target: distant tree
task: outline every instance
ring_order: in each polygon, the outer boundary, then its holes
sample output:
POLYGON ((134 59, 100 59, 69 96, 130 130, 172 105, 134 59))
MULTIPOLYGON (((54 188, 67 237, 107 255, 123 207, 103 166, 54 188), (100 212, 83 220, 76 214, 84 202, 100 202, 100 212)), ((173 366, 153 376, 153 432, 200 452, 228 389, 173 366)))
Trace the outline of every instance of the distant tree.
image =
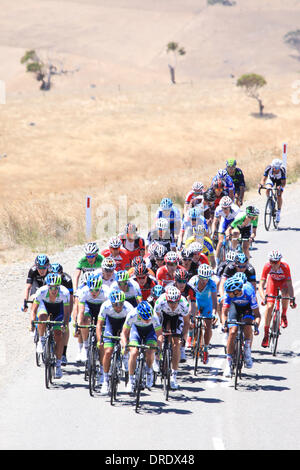
POLYGON ((51 59, 42 60, 35 50, 28 50, 21 59, 21 63, 26 65, 26 71, 34 74, 37 81, 41 81, 40 89, 46 91, 50 90, 52 85, 52 75, 59 75, 77 71, 80 69, 78 68, 72 71, 64 70, 62 62, 56 59, 55 61, 51 59))
POLYGON ((256 99, 259 105, 259 113, 261 117, 263 113, 264 106, 260 97, 259 92, 260 89, 267 84, 266 80, 263 76, 256 74, 243 74, 237 81, 237 86, 243 88, 247 96, 252 97, 250 98, 256 99))
POLYGON ((285 34, 284 38, 283 38, 285 42, 286 43, 291 47, 295 49, 298 53, 300 56, 300 29, 293 31, 288 32, 290 33, 285 34))
POLYGON ((179 47, 178 43, 174 42, 169 42, 167 45, 167 53, 171 53, 172 55, 172 64, 168 64, 170 72, 171 82, 174 84, 176 84, 175 76, 175 72, 177 65, 178 56, 182 56, 186 54, 186 52, 184 48, 183 47, 179 47))

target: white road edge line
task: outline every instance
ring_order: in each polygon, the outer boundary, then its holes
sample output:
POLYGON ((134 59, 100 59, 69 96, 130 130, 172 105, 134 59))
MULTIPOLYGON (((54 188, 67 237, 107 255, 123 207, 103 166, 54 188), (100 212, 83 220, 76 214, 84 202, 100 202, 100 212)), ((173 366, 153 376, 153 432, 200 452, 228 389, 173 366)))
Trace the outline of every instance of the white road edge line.
POLYGON ((213 437, 212 439, 214 448, 216 450, 225 450, 225 446, 223 440, 221 438, 217 437, 213 437))

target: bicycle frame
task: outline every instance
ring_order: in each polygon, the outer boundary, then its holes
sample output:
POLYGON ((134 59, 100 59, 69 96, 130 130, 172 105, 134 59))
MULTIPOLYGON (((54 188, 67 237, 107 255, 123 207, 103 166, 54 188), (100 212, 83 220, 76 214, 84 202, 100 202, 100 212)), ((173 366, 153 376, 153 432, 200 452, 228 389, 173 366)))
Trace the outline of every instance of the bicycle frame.
POLYGON ((203 354, 204 350, 204 334, 205 328, 204 321, 204 317, 198 314, 195 318, 194 337, 193 358, 195 359, 194 368, 194 373, 195 377, 197 374, 198 362, 200 356, 201 362, 203 362, 203 358, 204 358, 203 354))
POLYGON ((145 370, 146 354, 146 350, 152 349, 157 350, 157 347, 155 347, 143 344, 128 344, 128 347, 134 347, 138 348, 139 352, 137 359, 136 365, 135 380, 135 393, 136 397, 135 406, 135 411, 137 412, 140 405, 140 397, 141 391, 144 387, 145 370))
POLYGON ((104 335, 103 337, 111 340, 115 342, 114 345, 111 359, 109 375, 109 384, 110 402, 112 406, 115 400, 116 402, 118 384, 120 383, 121 371, 121 353, 120 336, 108 336, 104 335))
POLYGON ((96 329, 96 325, 92 324, 88 325, 77 325, 76 323, 75 327, 80 329, 85 328, 89 329, 88 344, 88 350, 87 359, 85 365, 84 380, 89 382, 89 393, 93 397, 96 385, 97 367, 97 361, 99 357, 97 346, 96 329))
POLYGON ((274 298, 275 300, 274 306, 272 312, 272 316, 269 331, 269 342, 273 356, 276 356, 279 336, 281 333, 280 327, 281 317, 281 305, 280 301, 285 299, 290 300, 294 300, 288 296, 283 296, 278 292, 276 296, 270 295, 266 295, 266 298, 274 298))
POLYGON ((270 229, 271 222, 273 219, 273 225, 276 230, 278 228, 278 224, 276 221, 276 214, 278 207, 278 198, 277 189, 271 188, 264 186, 262 186, 259 190, 259 195, 261 189, 264 189, 269 192, 267 196, 266 207, 265 205, 264 221, 266 232, 270 229))

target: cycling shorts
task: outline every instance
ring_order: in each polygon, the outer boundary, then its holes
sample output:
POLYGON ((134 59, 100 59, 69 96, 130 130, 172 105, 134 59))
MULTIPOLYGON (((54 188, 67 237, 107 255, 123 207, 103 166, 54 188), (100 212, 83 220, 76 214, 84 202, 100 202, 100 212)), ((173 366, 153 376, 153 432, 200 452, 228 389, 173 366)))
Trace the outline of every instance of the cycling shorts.
POLYGON ((229 225, 233 222, 234 219, 231 219, 229 220, 223 217, 221 217, 220 224, 219 226, 218 233, 224 234, 229 225))
MULTIPOLYGON (((266 182, 265 185, 270 185, 273 189, 273 187, 277 188, 277 187, 282 185, 282 180, 280 179, 272 179, 269 177, 268 177, 266 182)), ((284 188, 282 186, 281 188, 281 192, 283 192, 284 188)))
POLYGON ((129 343, 135 345, 141 344, 143 343, 147 345, 151 345, 156 346, 157 342, 157 336, 155 331, 153 325, 152 325, 145 327, 139 327, 134 324, 133 324, 131 328, 130 334, 129 343))
POLYGON ((174 336, 179 337, 182 335, 184 321, 182 315, 169 315, 165 313, 162 313, 162 327, 164 331, 168 331, 170 330, 174 336))
MULTIPOLYGON (((104 332, 104 336, 119 336, 123 326, 126 317, 122 318, 114 318, 107 315, 106 320, 104 332)), ((109 347, 113 348, 116 341, 117 340, 107 338, 103 338, 104 348, 108 348, 109 347)))
MULTIPOLYGON (((280 280, 276 280, 272 279, 269 275, 266 288, 266 295, 271 295, 276 296, 278 291, 279 290, 286 289, 288 288, 286 279, 280 280)), ((272 298, 267 298, 267 302, 270 303, 274 304, 276 299, 272 298)))
POLYGON ((238 305, 231 303, 228 314, 228 324, 229 328, 236 325, 230 325, 231 320, 232 321, 245 321, 251 323, 254 319, 255 318, 253 314, 253 312, 251 308, 249 308, 249 305, 244 306, 238 305))
MULTIPOLYGON (((64 319, 64 309, 63 302, 55 304, 56 303, 50 304, 46 303, 43 301, 41 301, 38 307, 37 314, 37 318, 39 321, 40 316, 45 314, 50 316, 50 320, 53 321, 63 321, 64 319)), ((60 330, 62 326, 58 325, 54 325, 54 329, 56 330, 60 330)))

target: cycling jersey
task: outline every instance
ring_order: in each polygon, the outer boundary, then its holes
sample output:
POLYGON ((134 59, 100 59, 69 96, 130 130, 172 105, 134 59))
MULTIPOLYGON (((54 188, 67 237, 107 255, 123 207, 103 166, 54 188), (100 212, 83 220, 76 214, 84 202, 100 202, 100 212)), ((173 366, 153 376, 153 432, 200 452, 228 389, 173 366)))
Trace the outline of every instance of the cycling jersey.
POLYGON ((127 282, 127 291, 123 291, 125 295, 126 301, 127 301, 134 307, 136 307, 138 303, 137 300, 138 298, 142 299, 142 293, 139 285, 134 279, 130 278, 127 282))
POLYGON ((44 285, 45 285, 45 278, 49 272, 48 268, 44 276, 41 276, 38 271, 37 267, 34 264, 29 270, 27 277, 26 283, 31 285, 30 295, 34 294, 37 290, 38 289, 44 285))
POLYGON ((192 221, 189 216, 188 216, 183 219, 181 230, 184 235, 183 241, 185 241, 189 238, 193 236, 193 229, 197 227, 198 225, 202 225, 204 226, 204 230, 207 231, 208 229, 208 225, 206 220, 205 217, 201 216, 197 217, 194 223, 192 221))
POLYGON ((215 211, 215 217, 219 219, 220 217, 220 224, 218 230, 219 233, 225 233, 226 230, 229 225, 235 218, 240 211, 240 209, 236 204, 232 204, 230 208, 230 210, 228 214, 226 214, 221 206, 218 206, 215 211))
POLYGON ((116 271, 125 270, 127 270, 130 266, 131 262, 127 252, 124 248, 121 247, 118 254, 115 256, 113 256, 109 248, 102 250, 101 255, 102 253, 103 257, 108 257, 114 259, 114 260, 116 264, 116 271))
POLYGON ((284 167, 282 165, 279 172, 278 173, 274 173, 271 165, 268 165, 265 169, 264 174, 263 176, 268 178, 269 182, 268 180, 267 183, 270 182, 274 184, 279 185, 284 181, 286 180, 286 171, 284 167))
POLYGON ((160 320, 156 314, 153 314, 149 322, 145 323, 140 317, 136 309, 135 309, 127 315, 124 325, 124 328, 130 329, 130 333, 129 342, 134 345, 144 343, 150 345, 156 345, 157 337, 156 332, 160 330, 161 328, 160 320))
POLYGON ((243 307, 244 310, 246 306, 247 307, 251 310, 257 309, 258 307, 257 300, 253 286, 249 286, 247 283, 243 285, 242 291, 242 295, 238 297, 230 297, 227 292, 225 295, 224 302, 223 306, 227 308, 228 308, 233 304, 238 307, 243 307))
POLYGON ((173 334, 179 337, 182 333, 184 322, 183 318, 189 314, 189 304, 185 297, 181 296, 178 304, 175 310, 173 312, 168 304, 166 297, 166 294, 162 294, 157 300, 155 304, 154 310, 155 312, 161 320, 163 330, 170 329, 173 334))
POLYGON ((155 220, 159 219, 160 218, 164 218, 168 220, 169 224, 170 231, 173 237, 175 236, 175 224, 181 224, 181 215, 179 209, 173 206, 172 207, 172 208, 168 210, 164 210, 158 209, 155 216, 155 220))
POLYGON ((156 284, 157 286, 157 281, 155 277, 148 274, 146 282, 143 286, 139 284, 137 278, 136 280, 136 276, 134 279, 139 285, 141 292, 142 296, 142 300, 148 300, 146 299, 150 296, 151 290, 156 284))
MULTIPOLYGON (((170 275, 166 265, 162 265, 157 271, 156 274, 156 278, 159 284, 160 284, 164 287, 171 283, 174 279, 174 275, 170 275)), ((183 267, 179 265, 178 268, 183 268, 183 267)))
POLYGON ((43 314, 51 315, 51 319, 55 321, 63 321, 64 317, 64 307, 70 305, 70 294, 67 288, 63 286, 59 286, 57 294, 54 301, 50 301, 49 292, 49 287, 46 285, 37 290, 35 299, 34 303, 38 305, 38 317, 43 314))
POLYGON ((273 268, 272 263, 269 262, 264 265, 261 277, 262 280, 266 280, 268 276, 272 278, 273 280, 278 281, 287 281, 291 280, 291 276, 290 269, 288 264, 284 262, 280 262, 279 268, 278 268, 276 272, 273 268))
MULTIPOLYGON (((222 180, 224 184, 224 190, 229 192, 231 190, 235 191, 235 188, 233 180, 229 175, 228 173, 222 180)), ((211 186, 221 178, 217 175, 213 177, 211 186)))
MULTIPOLYGON (((238 273, 237 268, 234 262, 230 262, 225 268, 222 277, 226 279, 232 277, 237 271, 238 273)), ((256 272, 253 266, 249 263, 248 263, 246 269, 242 271, 244 272, 246 276, 248 281, 253 283, 254 281, 256 284, 256 272)))
POLYGON ((67 288, 70 294, 73 294, 73 284, 71 276, 70 276, 66 273, 62 273, 61 276, 62 282, 61 280, 61 285, 67 288))
POLYGON ((102 285, 109 287, 111 289, 118 289, 117 278, 117 276, 116 271, 114 271, 112 276, 108 279, 104 279, 103 274, 102 276, 103 271, 102 268, 101 268, 94 271, 94 275, 100 275, 102 279, 102 285))
POLYGON ((92 316, 97 320, 101 305, 108 299, 110 290, 107 286, 102 285, 98 295, 96 298, 93 298, 90 290, 88 286, 84 287, 77 292, 79 303, 80 304, 85 306, 84 316, 92 316))
POLYGON ((252 220, 248 219, 250 220, 247 222, 245 222, 245 220, 247 216, 246 212, 239 212, 235 218, 231 223, 231 227, 234 228, 246 228, 252 226, 255 228, 257 228, 258 224, 258 216, 254 217, 256 218, 252 220))
POLYGON ((88 261, 86 257, 87 256, 82 257, 79 261, 76 267, 76 269, 78 269, 82 271, 83 272, 89 271, 93 271, 96 269, 101 267, 102 262, 104 258, 105 257, 100 254, 98 254, 96 258, 94 263, 91 265, 88 261))
POLYGON ((195 276, 189 280, 189 284, 195 291, 197 307, 201 311, 201 315, 207 318, 212 318, 213 303, 212 298, 212 294, 217 292, 217 287, 215 282, 211 279, 209 279, 205 287, 201 291, 199 288, 199 276, 195 276))
MULTIPOLYGON (((127 315, 133 311, 133 307, 129 302, 125 301, 122 309, 119 313, 115 311, 112 305, 110 300, 106 300, 101 306, 99 314, 98 320, 105 322, 104 336, 115 336, 119 335, 122 328, 126 319, 127 315)), ((103 338, 104 347, 113 347, 114 341, 108 338, 103 338)))
POLYGON ((241 169, 237 167, 236 167, 233 175, 229 175, 233 181, 236 193, 239 193, 239 191, 241 187, 245 187, 245 182, 244 175, 241 169))
POLYGON ((174 234, 168 230, 164 231, 164 233, 163 238, 160 238, 158 229, 152 229, 148 234, 147 239, 148 245, 155 241, 162 245, 166 247, 167 251, 171 251, 176 245, 174 234))
POLYGON ((123 246, 124 250, 125 249, 130 260, 130 263, 137 256, 141 256, 141 251, 145 250, 145 242, 143 238, 138 236, 132 241, 128 240, 126 234, 119 234, 119 238, 121 239, 123 246))
MULTIPOLYGON (((212 240, 208 237, 204 237, 199 240, 203 243, 202 253, 208 257, 214 255, 214 246, 212 240)), ((188 238, 185 243, 185 248, 188 248, 189 245, 195 242, 197 242, 197 237, 193 236, 189 238, 188 238)))

